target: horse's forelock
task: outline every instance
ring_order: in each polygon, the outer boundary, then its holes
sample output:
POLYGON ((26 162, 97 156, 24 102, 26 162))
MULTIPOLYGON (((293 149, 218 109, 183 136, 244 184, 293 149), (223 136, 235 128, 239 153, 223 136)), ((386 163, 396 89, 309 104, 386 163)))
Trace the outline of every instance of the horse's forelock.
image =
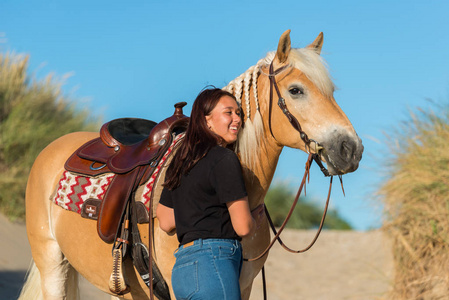
POLYGON ((289 61, 291 65, 298 69, 306 75, 309 80, 321 91, 321 93, 328 97, 332 96, 335 89, 334 84, 328 70, 327 64, 323 58, 312 49, 304 48, 298 49, 292 49, 289 56, 289 61))
MULTIPOLYGON (((291 49, 288 59, 289 65, 303 72, 312 83, 319 89, 321 93, 328 97, 332 95, 335 89, 334 84, 328 70, 327 64, 323 58, 312 49, 306 48, 299 48, 297 49, 291 49)), ((274 59, 276 53, 274 51, 268 53, 265 58, 259 60, 258 65, 262 68, 268 67, 274 59)))

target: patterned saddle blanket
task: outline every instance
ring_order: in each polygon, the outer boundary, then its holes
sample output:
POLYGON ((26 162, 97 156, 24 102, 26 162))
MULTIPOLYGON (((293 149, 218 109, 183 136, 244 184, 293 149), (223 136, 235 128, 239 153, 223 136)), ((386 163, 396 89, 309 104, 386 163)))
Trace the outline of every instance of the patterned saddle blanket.
MULTIPOLYGON (((100 207, 106 193, 112 181, 117 174, 113 173, 106 173, 96 176, 88 176, 68 171, 64 171, 54 193, 51 197, 50 200, 64 209, 81 214, 82 217, 96 220, 98 219, 100 207)), ((184 132, 177 135, 155 169, 149 180, 139 187, 134 194, 134 199, 136 203, 138 219, 138 223, 148 223, 150 214, 150 203, 152 203, 152 210, 151 215, 155 215, 155 210, 162 191, 159 183, 163 182, 165 178, 165 172, 171 158, 173 151, 184 136, 184 132), (152 199, 156 201, 149 201, 152 199)))

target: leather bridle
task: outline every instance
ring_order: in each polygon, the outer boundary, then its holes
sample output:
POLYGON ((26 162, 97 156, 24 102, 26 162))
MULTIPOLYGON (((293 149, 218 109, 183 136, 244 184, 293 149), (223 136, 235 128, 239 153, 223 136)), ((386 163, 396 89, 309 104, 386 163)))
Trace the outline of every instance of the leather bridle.
POLYGON ((268 76, 270 81, 270 88, 269 111, 269 126, 270 132, 273 138, 277 141, 272 131, 271 121, 272 117, 273 97, 273 88, 276 92, 278 97, 278 105, 294 129, 299 132, 301 138, 305 144, 305 148, 308 153, 311 153, 310 148, 311 142, 315 143, 315 151, 313 155, 313 159, 318 165, 323 173, 326 177, 330 176, 329 172, 323 165, 321 161, 319 152, 323 147, 316 141, 312 139, 309 139, 308 135, 303 131, 301 126, 299 122, 294 115, 290 113, 289 109, 287 107, 285 100, 282 96, 276 81, 275 76, 285 70, 289 66, 287 65, 283 66, 274 71, 273 63, 272 61, 269 67, 269 72, 268 76))
MULTIPOLYGON (((268 75, 270 82, 269 118, 269 127, 272 137, 277 141, 273 134, 271 124, 273 104, 273 90, 276 91, 278 98, 278 105, 294 129, 299 132, 300 137, 305 144, 305 150, 309 153, 307 161, 305 165, 305 172, 296 196, 288 213, 284 221, 277 231, 266 207, 265 208, 265 212, 271 228, 275 236, 274 237, 268 246, 261 254, 254 258, 244 260, 249 262, 258 260, 267 254, 276 241, 286 250, 292 253, 303 253, 310 249, 316 242, 322 230, 327 212, 329 204, 333 178, 325 167, 324 167, 320 158, 320 152, 322 148, 319 143, 312 139, 309 139, 308 135, 303 131, 299 122, 293 114, 291 114, 287 107, 285 100, 282 96, 276 81, 276 76, 286 69, 289 65, 285 65, 274 71, 273 62, 271 62, 268 75), (310 179, 310 169, 313 161, 315 161, 324 175, 330 178, 329 188, 325 206, 318 230, 310 244, 305 248, 298 250, 293 250, 285 245, 279 236, 285 228, 295 208, 303 189, 305 190, 305 185, 310 179), (315 150, 312 154, 310 147, 311 142, 315 142, 315 150)), ((262 273, 264 299, 267 299, 266 286, 265 271, 263 266, 262 273)), ((343 185, 341 176, 339 176, 343 192, 344 193, 343 185)))

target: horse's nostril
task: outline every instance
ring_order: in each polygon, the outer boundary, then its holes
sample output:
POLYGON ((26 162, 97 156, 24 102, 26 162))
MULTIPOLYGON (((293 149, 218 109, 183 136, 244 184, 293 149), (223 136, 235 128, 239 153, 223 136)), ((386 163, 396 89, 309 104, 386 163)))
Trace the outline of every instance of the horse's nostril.
POLYGON ((348 160, 352 157, 354 152, 355 146, 352 142, 348 141, 342 141, 340 149, 340 155, 347 160, 348 160))

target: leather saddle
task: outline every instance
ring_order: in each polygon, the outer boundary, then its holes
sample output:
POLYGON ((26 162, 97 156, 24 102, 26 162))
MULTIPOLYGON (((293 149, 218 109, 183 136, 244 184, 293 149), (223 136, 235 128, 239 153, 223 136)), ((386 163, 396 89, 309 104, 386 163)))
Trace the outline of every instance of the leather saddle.
POLYGON ((107 173, 112 173, 116 174, 110 184, 100 206, 97 223, 97 230, 100 237, 107 243, 113 243, 128 201, 135 190, 149 179, 163 156, 171 144, 174 136, 186 130, 189 120, 183 113, 182 109, 186 104, 186 102, 175 103, 175 111, 172 116, 157 124, 152 121, 142 119, 126 118, 113 120, 103 125, 100 131, 100 137, 87 142, 74 152, 65 164, 65 170, 72 172, 93 177, 107 173))

